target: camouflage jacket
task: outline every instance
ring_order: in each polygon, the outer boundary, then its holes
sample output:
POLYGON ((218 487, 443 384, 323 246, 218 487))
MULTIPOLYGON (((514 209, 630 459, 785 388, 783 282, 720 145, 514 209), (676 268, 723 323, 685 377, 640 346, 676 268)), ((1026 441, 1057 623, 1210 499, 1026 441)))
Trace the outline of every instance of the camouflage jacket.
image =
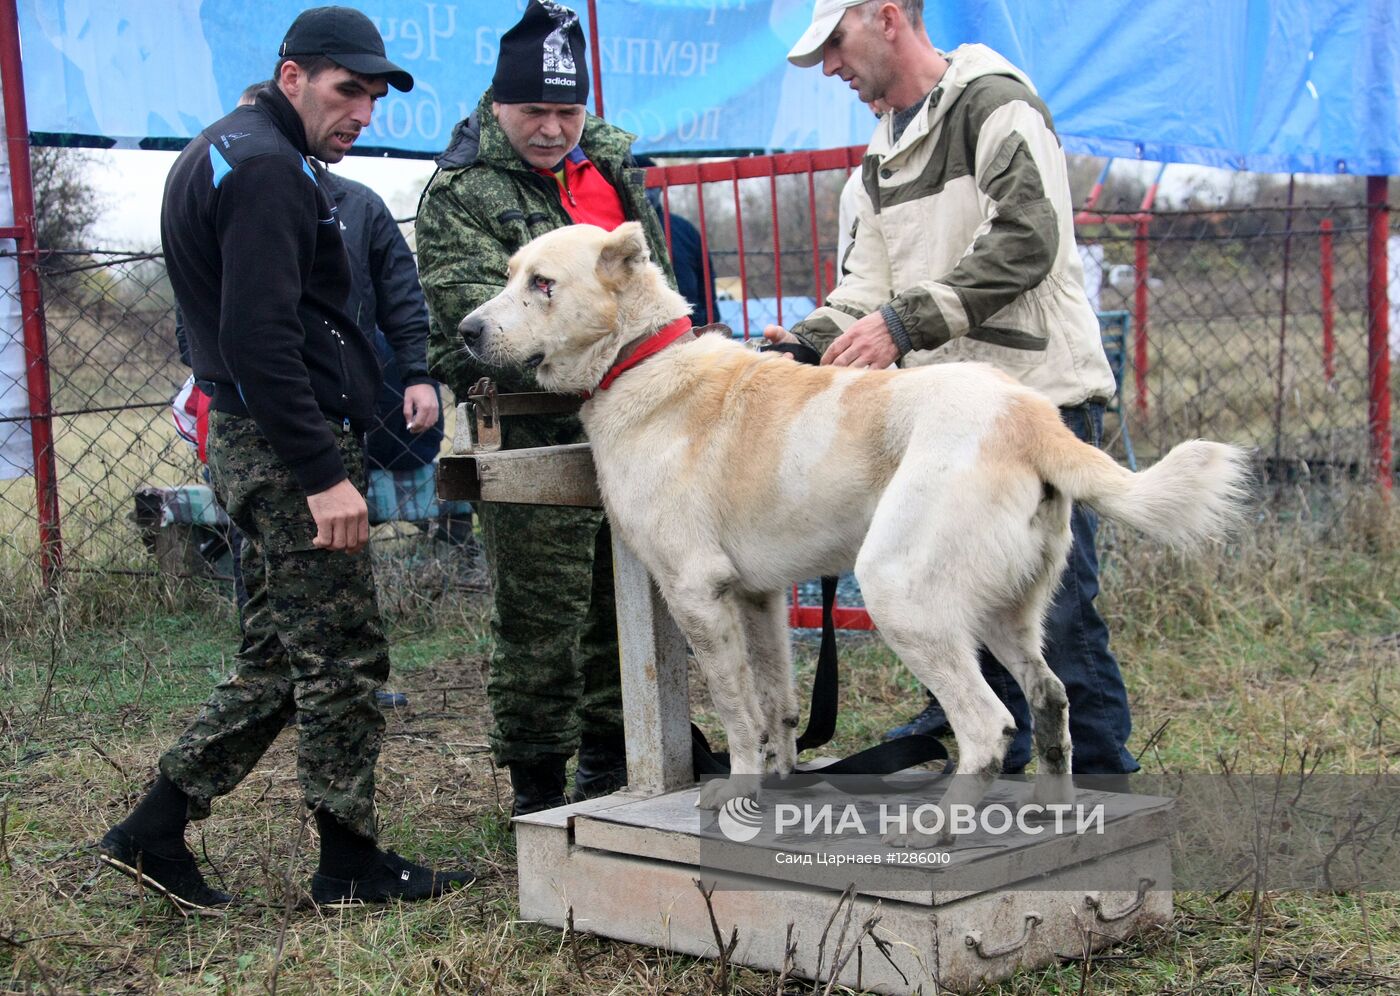
MULTIPOLYGON (((448 149, 437 160, 438 168, 425 189, 418 211, 416 231, 420 277, 430 308, 429 366, 431 373, 461 398, 479 376, 491 376, 503 391, 539 391, 529 372, 486 367, 465 351, 456 328, 463 317, 499 292, 506 282, 508 259, 534 237, 572 223, 561 203, 556 183, 535 172, 517 156, 491 112, 492 94, 488 88, 474 113, 456 126, 448 149)), ((626 218, 643 224, 653 257, 673 281, 663 230, 644 193, 644 170, 633 166, 630 149, 635 137, 589 113, 579 145, 585 154, 618 191, 626 218)), ((561 436, 524 445, 579 439, 576 418, 556 419, 561 436)))

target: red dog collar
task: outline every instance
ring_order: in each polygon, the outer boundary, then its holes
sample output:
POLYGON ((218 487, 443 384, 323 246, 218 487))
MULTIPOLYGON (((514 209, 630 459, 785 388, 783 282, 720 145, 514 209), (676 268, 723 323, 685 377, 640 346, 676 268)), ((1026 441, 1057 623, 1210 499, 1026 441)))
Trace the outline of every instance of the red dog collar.
POLYGON ((609 369, 595 390, 582 393, 585 400, 591 398, 595 392, 607 390, 620 375, 673 343, 691 331, 692 323, 688 316, 683 316, 642 340, 638 346, 623 358, 615 362, 609 369))

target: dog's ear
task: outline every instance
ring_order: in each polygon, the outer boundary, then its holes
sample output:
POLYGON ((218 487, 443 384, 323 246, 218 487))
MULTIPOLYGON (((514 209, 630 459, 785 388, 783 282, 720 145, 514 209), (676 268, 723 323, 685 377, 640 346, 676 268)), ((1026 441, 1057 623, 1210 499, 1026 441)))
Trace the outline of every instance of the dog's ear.
POLYGON ((600 279, 607 283, 621 283, 632 277, 649 262, 650 256, 643 228, 638 222, 625 222, 610 233, 603 245, 598 258, 597 271, 600 279))

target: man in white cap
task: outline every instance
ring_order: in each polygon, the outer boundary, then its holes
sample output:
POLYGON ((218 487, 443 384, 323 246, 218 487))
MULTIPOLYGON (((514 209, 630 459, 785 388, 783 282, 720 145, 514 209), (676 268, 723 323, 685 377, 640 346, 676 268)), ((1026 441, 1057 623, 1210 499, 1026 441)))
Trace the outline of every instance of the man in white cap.
MULTIPOLYGON (((1025 75, 985 45, 964 45, 946 54, 933 47, 924 29, 921 0, 816 0, 812 23, 788 55, 789 62, 840 77, 866 102, 882 101, 891 111, 882 117, 863 160, 852 247, 842 260, 843 278, 822 306, 790 330, 768 326, 765 337, 833 365, 881 368, 919 351, 918 362, 980 361, 993 364, 1058 403, 1064 421, 1085 441, 1100 443, 1103 403, 1114 394, 1114 380, 1102 348, 1097 318, 1087 299, 1075 239, 1066 161, 1048 110, 1025 75)), ((1124 747, 1131 728, 1126 692, 1103 622, 1092 604, 1098 591, 1095 516, 1077 505, 1072 520, 1074 546, 1046 625, 1046 661, 1067 687, 1075 773, 1123 776, 1139 767, 1124 747)), ((1030 716, 1026 701, 1007 671, 983 648, 983 673, 1017 719, 1018 731, 1003 764, 1008 774, 1021 770, 1030 757, 1030 716)), ((932 701, 907 732, 944 733, 949 728, 938 702, 932 701)))

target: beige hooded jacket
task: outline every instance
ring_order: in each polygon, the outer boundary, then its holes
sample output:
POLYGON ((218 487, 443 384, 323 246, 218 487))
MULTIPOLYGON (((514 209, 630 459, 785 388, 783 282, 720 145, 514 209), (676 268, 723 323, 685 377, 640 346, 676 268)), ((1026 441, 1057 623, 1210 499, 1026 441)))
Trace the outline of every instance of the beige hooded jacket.
POLYGON ((1082 265, 1075 244, 1067 165, 1048 110, 1026 77, 1003 58, 983 45, 964 45, 947 54, 949 69, 897 141, 893 137, 893 114, 883 116, 864 157, 853 244, 843 260, 844 277, 822 306, 791 330, 821 352, 859 317, 882 310, 907 364, 972 360, 991 363, 1065 407, 1113 396, 1115 384, 1101 344, 1099 323, 1084 291, 1082 265))

